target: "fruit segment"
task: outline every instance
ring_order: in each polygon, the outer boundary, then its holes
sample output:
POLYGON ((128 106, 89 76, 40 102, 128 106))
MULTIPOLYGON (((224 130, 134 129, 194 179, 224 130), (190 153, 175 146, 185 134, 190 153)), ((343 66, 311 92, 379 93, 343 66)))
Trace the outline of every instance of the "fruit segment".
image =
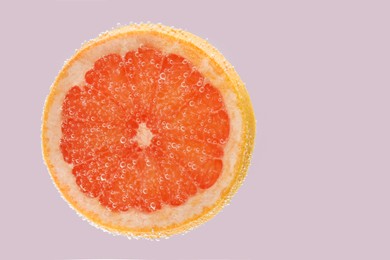
POLYGON ((222 173, 224 148, 229 137, 230 121, 220 92, 208 82, 189 61, 175 54, 164 54, 159 50, 149 47, 142 47, 127 53, 123 57, 115 53, 99 58, 85 76, 86 85, 72 87, 68 92, 62 106, 62 135, 60 147, 64 160, 73 166, 73 174, 80 189, 88 196, 98 199, 101 204, 112 211, 126 211, 132 208, 145 212, 154 212, 167 205, 178 206, 186 202, 189 198, 202 190, 212 187, 222 173))

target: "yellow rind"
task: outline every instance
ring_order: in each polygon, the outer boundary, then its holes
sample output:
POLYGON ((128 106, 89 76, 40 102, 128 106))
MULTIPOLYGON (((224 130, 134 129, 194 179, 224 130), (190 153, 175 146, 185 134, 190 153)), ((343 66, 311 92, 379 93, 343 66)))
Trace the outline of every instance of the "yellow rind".
POLYGON ((181 233, 185 233, 194 228, 209 220, 213 217, 226 206, 242 184, 246 176, 252 155, 254 144, 256 128, 255 116, 250 98, 244 84, 237 73, 232 66, 217 49, 212 46, 205 40, 188 32, 157 24, 147 24, 132 24, 114 29, 108 32, 102 34, 97 38, 86 43, 80 48, 70 60, 65 63, 50 89, 50 93, 47 98, 45 103, 42 120, 42 148, 44 161, 48 168, 53 181, 63 197, 76 212, 89 221, 95 226, 104 230, 117 234, 125 235, 129 237, 156 239, 170 236, 181 233), (56 175, 54 166, 49 158, 50 150, 47 143, 47 123, 49 111, 56 95, 58 82, 65 76, 65 72, 82 53, 100 43, 123 35, 142 34, 142 33, 155 34, 163 37, 170 38, 174 41, 179 41, 185 45, 189 45, 210 58, 211 63, 225 73, 229 80, 234 83, 232 91, 236 94, 238 106, 240 110, 243 121, 243 129, 241 143, 241 148, 236 165, 235 170, 236 174, 230 185, 222 194, 220 199, 215 203, 213 207, 204 209, 202 213, 194 218, 188 219, 183 223, 171 225, 163 228, 156 226, 153 230, 147 229, 128 229, 118 226, 104 223, 96 216, 92 213, 83 210, 78 206, 78 202, 73 200, 59 181, 56 175))

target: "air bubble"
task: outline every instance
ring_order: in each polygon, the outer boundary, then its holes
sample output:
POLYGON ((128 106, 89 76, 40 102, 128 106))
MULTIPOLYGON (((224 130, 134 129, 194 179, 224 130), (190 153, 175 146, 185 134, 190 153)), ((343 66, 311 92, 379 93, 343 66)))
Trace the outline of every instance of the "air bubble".
POLYGON ((190 101, 189 104, 192 108, 195 104, 195 102, 194 101, 190 101))
POLYGON ((124 144, 126 141, 126 139, 123 135, 120 139, 120 143, 124 144))
POLYGON ((126 166, 126 163, 122 161, 120 164, 120 167, 123 168, 126 166))

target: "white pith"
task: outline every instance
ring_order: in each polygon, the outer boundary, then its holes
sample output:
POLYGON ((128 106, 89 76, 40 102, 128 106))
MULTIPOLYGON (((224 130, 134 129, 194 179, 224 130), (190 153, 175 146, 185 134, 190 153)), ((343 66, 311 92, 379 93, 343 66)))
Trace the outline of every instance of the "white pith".
MULTIPOLYGON (((178 207, 164 205, 162 209, 151 213, 144 213, 134 209, 119 213, 112 212, 101 206, 97 199, 87 197, 79 188, 72 173, 72 166, 64 161, 59 146, 61 135, 61 107, 67 91, 75 85, 83 86, 85 83, 84 78, 85 72, 92 68, 95 61, 106 54, 117 53, 123 56, 129 51, 136 49, 142 44, 146 44, 157 47, 165 53, 174 53, 190 60, 193 53, 185 52, 179 42, 175 44, 153 35, 142 35, 135 37, 111 39, 83 53, 68 69, 66 75, 56 86, 56 95, 48 114, 47 129, 47 144, 50 150, 49 159, 55 169, 53 173, 61 185, 60 190, 66 191, 78 204, 76 208, 94 215, 100 219, 102 223, 115 223, 116 226, 131 230, 159 228, 181 223, 202 213, 205 208, 213 207, 224 190, 229 187, 234 177, 236 164, 241 145, 242 125, 241 112, 238 107, 236 94, 230 88, 223 85, 227 80, 224 75, 218 74, 212 66, 207 57, 203 58, 199 64, 194 64, 198 69, 211 83, 215 87, 219 89, 223 97, 230 120, 230 131, 229 138, 224 150, 223 167, 222 174, 214 185, 206 190, 201 190, 184 204, 178 207)), ((151 137, 146 128, 141 123, 135 139, 141 145, 148 145, 151 137)))
POLYGON ((153 137, 153 135, 151 131, 147 127, 145 123, 140 123, 136 134, 133 139, 135 141, 136 141, 141 148, 148 147, 150 144, 153 137))

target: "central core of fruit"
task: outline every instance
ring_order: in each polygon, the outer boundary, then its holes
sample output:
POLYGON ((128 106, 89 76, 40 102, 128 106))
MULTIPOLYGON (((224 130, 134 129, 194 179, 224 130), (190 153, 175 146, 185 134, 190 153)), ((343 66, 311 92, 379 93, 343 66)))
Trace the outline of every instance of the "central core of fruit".
POLYGON ((141 47, 136 50, 129 51, 124 56, 114 53, 99 58, 85 75, 85 85, 71 87, 65 97, 62 107, 62 132, 60 147, 64 160, 71 165, 76 184, 84 194, 99 201, 102 206, 112 211, 138 210, 145 213, 158 211, 165 206, 179 206, 196 194, 213 186, 223 172, 224 149, 229 137, 230 121, 221 93, 186 59, 176 54, 165 54, 157 49, 149 47, 141 47))
POLYGON ((134 138, 134 139, 142 149, 149 146, 153 137, 153 135, 149 128, 148 129, 145 123, 141 123, 140 125, 139 123, 139 127, 134 138))

